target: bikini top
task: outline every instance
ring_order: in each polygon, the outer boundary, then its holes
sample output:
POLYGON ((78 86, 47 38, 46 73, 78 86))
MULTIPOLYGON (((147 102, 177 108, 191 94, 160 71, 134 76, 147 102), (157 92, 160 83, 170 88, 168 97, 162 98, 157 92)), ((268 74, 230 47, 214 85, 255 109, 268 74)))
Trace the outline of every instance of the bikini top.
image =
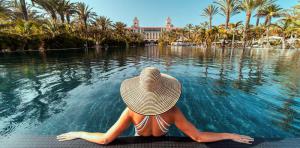
MULTIPOLYGON (((158 124, 160 129, 163 133, 167 133, 168 131, 168 129, 170 125, 159 115, 155 115, 155 118, 158 124)), ((143 130, 147 124, 150 116, 145 116, 144 118, 139 124, 135 125, 135 128, 137 132, 139 132, 143 130)))

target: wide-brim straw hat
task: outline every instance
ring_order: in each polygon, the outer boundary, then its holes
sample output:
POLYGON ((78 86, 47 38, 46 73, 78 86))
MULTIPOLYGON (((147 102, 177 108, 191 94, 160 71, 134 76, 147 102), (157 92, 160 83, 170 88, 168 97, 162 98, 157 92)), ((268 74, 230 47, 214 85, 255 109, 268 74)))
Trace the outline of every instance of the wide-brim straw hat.
POLYGON ((175 78, 169 75, 161 73, 157 68, 153 67, 148 67, 142 70, 139 76, 124 80, 121 85, 120 91, 123 100, 126 104, 128 108, 135 112, 139 114, 146 115, 158 115, 163 113, 171 109, 176 103, 179 99, 181 94, 181 85, 179 81, 175 78))

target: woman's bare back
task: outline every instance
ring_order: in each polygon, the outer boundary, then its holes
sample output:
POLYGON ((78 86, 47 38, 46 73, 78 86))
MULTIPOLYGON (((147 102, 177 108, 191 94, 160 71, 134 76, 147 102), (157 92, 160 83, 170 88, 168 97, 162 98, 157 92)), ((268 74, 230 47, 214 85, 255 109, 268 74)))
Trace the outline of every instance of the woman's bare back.
MULTIPOLYGON (((161 129, 158 124, 159 124, 155 118, 155 116, 150 116, 148 121, 144 129, 137 133, 141 136, 162 136, 166 134, 161 130, 161 129)), ((170 125, 174 123, 174 115, 176 108, 177 107, 173 107, 173 108, 164 113, 159 115, 166 123, 170 124, 170 125)), ((129 116, 131 117, 132 121, 132 123, 136 126, 140 123, 142 122, 145 117, 145 115, 141 115, 136 113, 129 109, 129 116)))

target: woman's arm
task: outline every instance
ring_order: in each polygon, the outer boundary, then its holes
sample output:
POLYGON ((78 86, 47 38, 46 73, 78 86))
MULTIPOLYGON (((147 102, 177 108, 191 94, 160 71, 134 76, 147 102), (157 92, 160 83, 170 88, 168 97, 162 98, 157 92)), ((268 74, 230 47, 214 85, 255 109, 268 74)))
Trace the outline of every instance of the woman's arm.
POLYGON ((224 140, 231 140, 242 143, 251 144, 251 143, 254 139, 248 136, 239 135, 235 134, 227 133, 220 133, 206 132, 202 132, 197 129, 193 124, 188 121, 180 110, 180 109, 176 107, 175 112, 175 119, 174 117, 176 127, 186 134, 188 136, 194 140, 198 142, 212 142, 224 140))
POLYGON ((116 138, 126 129, 130 126, 131 120, 130 116, 129 115, 129 110, 130 109, 126 108, 116 123, 105 133, 97 133, 79 132, 71 132, 59 135, 57 138, 60 141, 64 141, 71 140, 79 138, 95 143, 100 144, 107 144, 111 142, 116 138))

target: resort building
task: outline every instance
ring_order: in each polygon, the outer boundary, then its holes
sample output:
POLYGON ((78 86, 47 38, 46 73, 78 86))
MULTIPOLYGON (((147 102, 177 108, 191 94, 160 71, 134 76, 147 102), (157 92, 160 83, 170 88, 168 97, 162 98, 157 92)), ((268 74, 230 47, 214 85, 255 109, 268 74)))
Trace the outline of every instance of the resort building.
POLYGON ((163 27, 142 27, 139 25, 139 21, 137 17, 135 17, 133 21, 133 26, 129 29, 133 31, 133 32, 140 33, 143 35, 145 41, 148 42, 157 42, 160 37, 162 33, 162 32, 166 31, 170 31, 170 30, 174 29, 171 18, 169 16, 166 20, 166 25, 163 27))

